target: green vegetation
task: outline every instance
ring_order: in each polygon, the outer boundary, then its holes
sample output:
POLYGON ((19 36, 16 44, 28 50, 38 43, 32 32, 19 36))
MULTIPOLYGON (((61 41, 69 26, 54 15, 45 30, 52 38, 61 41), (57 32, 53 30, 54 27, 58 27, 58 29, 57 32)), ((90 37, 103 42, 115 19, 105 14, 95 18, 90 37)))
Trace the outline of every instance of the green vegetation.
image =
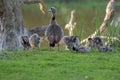
MULTIPOLYGON (((117 49, 110 53, 101 53, 97 51, 94 50, 89 53, 79 53, 67 51, 61 50, 63 51, 57 51, 57 49, 55 50, 50 51, 47 49, 43 49, 47 46, 48 46, 47 42, 41 44, 43 45, 42 49, 35 50, 31 51, 16 51, 12 52, 4 51, 0 52, 0 80, 120 80, 120 54, 120 49, 119 47, 117 52, 117 49)), ((76 9, 76 19, 77 25, 75 29, 74 34, 80 37, 80 39, 84 38, 95 31, 95 29, 99 28, 103 20, 105 14, 105 10, 107 2, 103 0, 102 1, 104 2, 86 2, 80 3, 76 2, 62 3, 61 4, 57 2, 51 3, 45 3, 45 5, 47 9, 52 6, 55 6, 57 9, 57 22, 62 26, 63 30, 65 25, 69 20, 70 14, 71 9, 76 9)), ((44 15, 40 12, 38 4, 33 4, 35 5, 23 5, 23 15, 25 24, 27 28, 29 28, 35 26, 41 26, 49 24, 50 15, 47 12, 47 15, 44 15)), ((117 30, 113 27, 109 29, 108 36, 119 36, 120 30, 114 31, 117 30)), ((65 29, 65 35, 69 34, 68 33, 65 29)), ((117 5, 119 4, 118 2, 117 5)))
POLYGON ((59 51, 53 50, 51 51, 44 49, 40 50, 35 50, 31 52, 29 51, 23 51, 7 52, 5 51, 0 53, 0 79, 3 80, 43 80, 120 80, 120 66, 119 62, 120 56, 119 52, 111 53, 99 53, 96 51, 94 51, 90 53, 78 53, 67 51, 59 51))
MULTIPOLYGON (((96 27, 99 27, 104 17, 105 13, 106 1, 105 3, 101 2, 100 3, 96 2, 91 2, 93 3, 87 2, 80 3, 76 2, 62 3, 54 2, 52 3, 48 2, 50 3, 45 3, 46 10, 47 9, 48 9, 53 6, 57 8, 57 21, 63 29, 65 28, 64 27, 69 20, 70 16, 70 14, 71 10, 75 9, 76 10, 75 19, 75 20, 77 23, 74 33, 78 36, 81 35, 81 30, 84 30, 83 34, 84 34, 82 38, 88 37, 87 36, 95 31, 96 27), (87 32, 87 33, 84 32, 88 31, 87 32), (89 15, 88 13, 89 11, 89 15)), ((39 8, 39 5, 38 4, 34 4, 32 5, 25 5, 21 6, 23 7, 22 11, 23 9, 23 15, 25 24, 27 28, 30 28, 36 26, 41 26, 49 24, 50 18, 51 15, 48 13, 45 15, 42 14, 39 8)), ((67 34, 68 36, 68 31, 66 30, 64 30, 66 36, 67 34)))
MULTIPOLYGON (((94 1, 90 2, 92 1, 80 2, 82 1, 76 2, 72 2, 64 3, 66 2, 61 3, 56 1, 57 2, 45 2, 45 6, 47 10, 48 9, 52 6, 56 7, 57 9, 57 18, 56 18, 59 25, 63 28, 65 35, 68 35, 68 30, 66 30, 64 29, 65 25, 69 22, 70 16, 70 14, 71 10, 75 9, 76 10, 75 19, 75 20, 77 24, 74 30, 74 35, 78 36, 80 40, 82 40, 92 34, 95 30, 99 28, 102 23, 105 16, 105 11, 107 3, 107 1, 94 1)), ((35 4, 31 5, 24 5, 22 6, 24 21, 27 28, 30 28, 36 26, 41 26, 48 25, 50 20, 50 16, 52 16, 48 13, 45 15, 42 14, 39 8, 39 6, 38 4, 35 4)), ((119 27, 114 27, 114 25, 112 26, 109 25, 108 32, 107 31, 107 36, 116 37, 120 38, 119 37, 120 29, 119 27)), ((117 10, 120 10, 119 6, 120 4, 120 2, 117 2, 116 4, 117 10)), ((118 44, 117 44, 118 46, 120 45, 118 44)))
MULTIPOLYGON (((107 3, 107 1, 91 1, 93 2, 89 1, 84 2, 78 1, 80 2, 69 2, 67 3, 63 2, 65 3, 55 2, 45 2, 45 6, 47 10, 48 9, 53 6, 57 8, 57 18, 56 18, 59 25, 60 23, 60 26, 64 29, 64 27, 69 20, 70 16, 70 14, 71 10, 75 9, 76 10, 75 19, 75 20, 77 24, 75 29, 74 32, 75 35, 79 36, 80 39, 83 38, 81 39, 85 38, 91 34, 98 28, 99 28, 103 20, 105 15, 105 11, 107 3), (81 38, 81 33, 83 34, 81 38), (86 32, 87 30, 87 34, 86 32)), ((36 26, 43 26, 49 24, 50 18, 51 15, 48 13, 45 15, 42 14, 39 8, 39 5, 38 4, 34 4, 32 5, 24 5, 22 6, 24 21, 27 28, 30 28, 36 26)), ((64 30, 66 36, 67 34, 68 36, 68 31, 66 30, 64 30)), ((119 6, 120 3, 119 2, 115 5, 118 6, 119 6)))

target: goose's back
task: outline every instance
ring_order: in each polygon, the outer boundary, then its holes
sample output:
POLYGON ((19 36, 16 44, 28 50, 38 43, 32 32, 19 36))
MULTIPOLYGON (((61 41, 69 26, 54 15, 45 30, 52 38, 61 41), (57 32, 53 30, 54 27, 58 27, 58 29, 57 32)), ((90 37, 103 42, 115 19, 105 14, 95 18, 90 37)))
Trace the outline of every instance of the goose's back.
POLYGON ((56 36, 61 39, 64 35, 64 33, 60 26, 57 24, 50 24, 47 28, 45 32, 45 36, 48 37, 52 35, 56 36))

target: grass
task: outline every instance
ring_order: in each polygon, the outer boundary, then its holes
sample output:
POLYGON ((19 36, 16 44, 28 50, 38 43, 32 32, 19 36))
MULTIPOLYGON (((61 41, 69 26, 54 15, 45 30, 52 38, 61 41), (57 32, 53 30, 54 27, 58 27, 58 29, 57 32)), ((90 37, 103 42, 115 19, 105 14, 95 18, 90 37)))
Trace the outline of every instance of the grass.
MULTIPOLYGON (((79 53, 67 51, 61 50, 63 51, 59 51, 55 50, 50 51, 47 49, 41 49, 30 51, 18 51, 10 52, 6 51, 0 52, 0 80, 120 80, 120 61, 119 63, 120 57, 120 49, 119 47, 118 51, 114 51, 110 53, 102 53, 95 51, 94 50, 89 53, 79 53)), ((64 30, 64 25, 68 22, 70 14, 71 9, 76 9, 76 15, 77 13, 76 19, 77 25, 75 31, 75 35, 79 36, 83 38, 94 32, 97 27, 98 29, 100 25, 103 20, 105 13, 105 8, 107 3, 97 2, 76 3, 71 2, 66 5, 65 3, 61 4, 60 4, 56 2, 54 3, 46 3, 46 7, 49 8, 50 6, 54 6, 57 7, 57 20, 58 22, 62 27, 64 30), (86 33, 87 30, 87 35, 86 33)), ((47 15, 43 16, 41 12, 39 10, 38 5, 32 5, 30 6, 26 5, 21 6, 23 7, 24 20, 26 27, 36 26, 45 25, 49 23, 49 21, 50 15, 47 15)), ((108 34, 113 35, 114 35, 113 29, 109 29, 110 33, 108 34)), ((67 31, 64 32, 67 34, 67 31)))
POLYGON ((9 80, 7 79, 14 80, 120 80, 120 66, 119 62, 120 56, 119 52, 111 53, 100 53, 96 51, 94 51, 90 53, 78 53, 67 51, 61 51, 59 52, 55 50, 50 51, 45 49, 40 49, 42 50, 35 50, 31 52, 29 51, 23 51, 7 52, 5 51, 0 53, 0 79, 3 80, 9 80))

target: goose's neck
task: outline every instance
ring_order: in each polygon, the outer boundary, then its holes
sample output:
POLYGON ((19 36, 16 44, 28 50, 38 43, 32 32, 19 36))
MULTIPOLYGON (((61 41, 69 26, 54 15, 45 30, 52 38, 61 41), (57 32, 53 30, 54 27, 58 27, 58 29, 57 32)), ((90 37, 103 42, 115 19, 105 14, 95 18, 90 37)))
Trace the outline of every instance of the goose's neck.
POLYGON ((51 19, 51 24, 52 24, 56 23, 55 18, 56 20, 56 16, 54 14, 51 19))

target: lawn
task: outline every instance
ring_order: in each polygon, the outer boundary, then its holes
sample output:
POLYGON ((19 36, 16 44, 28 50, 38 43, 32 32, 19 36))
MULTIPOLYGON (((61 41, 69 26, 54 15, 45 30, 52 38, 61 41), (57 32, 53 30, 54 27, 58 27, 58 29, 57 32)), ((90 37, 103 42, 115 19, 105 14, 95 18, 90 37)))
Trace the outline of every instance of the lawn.
MULTIPOLYGON (((118 51, 114 50, 113 52, 105 53, 101 53, 99 52, 94 50, 89 53, 78 53, 70 51, 60 50, 62 51, 52 50, 48 50, 46 46, 45 46, 41 48, 43 49, 38 49, 31 51, 13 51, 15 52, 1 51, 0 54, 0 80, 120 80, 120 48, 118 51)), ((107 5, 107 2, 101 3, 103 2, 97 2, 77 3, 73 3, 71 2, 66 5, 66 3, 61 4, 56 2, 54 3, 45 3, 47 9, 52 6, 55 6, 57 9, 57 19, 58 23, 62 26, 63 30, 65 25, 69 20, 70 14, 71 9, 76 9, 76 20, 77 24, 76 28, 74 32, 77 36, 83 35, 84 38, 95 31, 95 29, 99 27, 104 18, 106 5, 107 5), (87 30, 87 35, 86 33, 87 30)), ((49 24, 50 15, 48 14, 43 16, 41 12, 39 10, 38 4, 34 5, 30 5, 32 6, 25 5, 22 6, 23 10, 23 12, 24 22, 26 27, 39 26, 49 24)), ((68 34, 68 32, 64 30, 65 34, 68 34)), ((44 44, 42 45, 46 45, 48 43, 44 44)), ((117 5, 120 4, 120 3, 117 3, 117 5)), ((80 39, 83 37, 79 37, 80 39)))
POLYGON ((98 51, 93 51, 90 53, 79 53, 68 51, 63 51, 52 50, 52 51, 45 49, 39 49, 41 50, 25 51, 20 51, 10 52, 4 51, 0 53, 0 80, 120 80, 120 64, 119 59, 120 61, 120 56, 119 52, 104 53, 96 52, 98 51))

